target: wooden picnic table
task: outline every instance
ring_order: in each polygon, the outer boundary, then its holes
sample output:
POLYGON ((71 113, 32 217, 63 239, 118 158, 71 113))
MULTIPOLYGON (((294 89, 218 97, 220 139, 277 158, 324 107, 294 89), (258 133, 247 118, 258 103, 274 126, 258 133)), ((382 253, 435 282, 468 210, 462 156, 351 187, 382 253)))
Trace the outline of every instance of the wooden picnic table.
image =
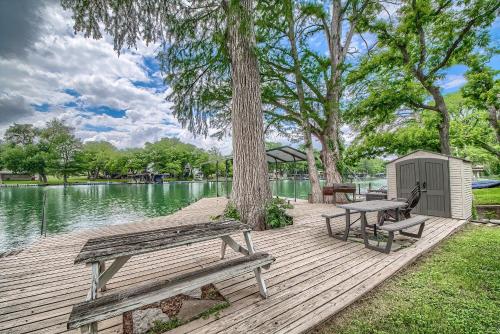
MULTIPOLYGON (((220 238, 222 241, 221 258, 224 258, 227 246, 244 255, 248 260, 256 263, 254 271, 261 295, 267 299, 267 290, 261 274, 260 262, 265 264, 261 266, 265 268, 273 261, 267 254, 255 253, 253 242, 251 238, 251 227, 238 221, 226 221, 222 222, 213 222, 165 228, 139 232, 107 236, 88 240, 75 259, 74 264, 85 263, 91 267, 92 274, 91 279, 91 286, 87 296, 87 301, 93 301, 97 298, 98 290, 104 291, 106 283, 115 275, 132 256, 153 252, 195 243, 220 238), (242 231, 246 244, 246 248, 238 244, 230 235, 242 231), (109 260, 113 260, 112 264, 106 269, 104 263, 109 260)), ((222 264, 211 272, 196 274, 205 277, 213 277, 217 270, 231 271, 222 264)), ((241 271, 248 270, 247 264, 233 260, 232 266, 241 271)), ((71 327, 78 327, 78 320, 73 320, 78 312, 74 312, 75 316, 70 319, 71 327)), ((90 328, 91 333, 97 333, 97 322, 92 322, 90 328)), ((147 287, 148 291, 144 291, 145 294, 160 289, 156 286, 147 287)), ((79 305, 81 309, 88 313, 88 305, 79 305)), ((229 274, 235 274, 235 270, 233 269, 229 274)), ((160 287, 167 286, 168 281, 160 287)), ((132 294, 137 295, 137 291, 132 294)))
MULTIPOLYGON (((361 233, 366 247, 372 249, 376 249, 371 245, 369 243, 368 236, 366 230, 368 224, 366 216, 366 213, 371 212, 376 212, 388 210, 393 209, 396 211, 396 220, 399 221, 399 210, 407 206, 406 202, 399 201, 381 200, 374 200, 372 201, 367 201, 344 204, 337 205, 337 207, 345 209, 346 223, 343 237, 342 238, 343 240, 347 240, 349 232, 351 226, 350 215, 352 211, 359 212, 360 216, 361 228, 361 233)), ((374 228, 374 232, 376 235, 376 227, 378 222, 372 225, 374 228)))

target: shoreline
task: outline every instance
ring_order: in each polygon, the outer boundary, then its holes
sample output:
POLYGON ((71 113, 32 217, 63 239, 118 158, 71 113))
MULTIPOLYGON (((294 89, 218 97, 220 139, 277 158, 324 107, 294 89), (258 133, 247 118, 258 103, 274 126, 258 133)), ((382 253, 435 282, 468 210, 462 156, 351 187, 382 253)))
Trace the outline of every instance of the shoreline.
MULTIPOLYGON (((185 180, 178 180, 174 181, 166 181, 161 183, 127 182, 114 181, 102 182, 70 182, 65 185, 62 183, 49 184, 31 183, 7 183, 9 184, 0 183, 0 188, 11 188, 34 187, 45 187, 58 186, 56 187, 65 186, 73 186, 96 185, 155 185, 175 183, 195 183, 218 182, 225 182, 225 180, 218 180, 220 181, 212 180, 193 181, 185 180)), ((232 179, 227 180, 232 182, 232 179)))
MULTIPOLYGON (((119 181, 100 181, 78 182, 80 181, 72 182, 68 182, 66 185, 61 182, 55 183, 48 183, 44 184, 40 183, 0 183, 0 188, 14 188, 33 187, 72 186, 99 185, 155 185, 159 184, 182 183, 198 183, 217 182, 222 183, 226 182, 225 178, 219 178, 219 180, 214 179, 206 180, 171 180, 160 183, 133 182, 119 181)), ((368 182, 375 180, 379 180, 381 178, 372 177, 367 178, 359 180, 363 183, 368 182)), ((294 181, 294 178, 286 178, 284 179, 277 179, 269 180, 270 182, 281 181, 294 181)), ((309 181, 304 179, 297 179, 297 181, 309 181)), ((232 178, 229 178, 227 181, 232 182, 232 178)))

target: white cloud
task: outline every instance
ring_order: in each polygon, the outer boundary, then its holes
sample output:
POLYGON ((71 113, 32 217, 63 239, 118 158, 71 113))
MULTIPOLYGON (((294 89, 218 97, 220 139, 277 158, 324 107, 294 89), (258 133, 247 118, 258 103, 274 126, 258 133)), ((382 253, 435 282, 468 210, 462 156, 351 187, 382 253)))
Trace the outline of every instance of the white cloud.
POLYGON ((441 86, 445 89, 451 89, 458 88, 465 84, 466 83, 466 79, 463 75, 449 74, 441 81, 441 86))
POLYGON ((7 107, 11 103, 18 103, 17 108, 5 109, 9 117, 4 116, 0 117, 0 136, 12 122, 29 122, 41 127, 48 120, 54 117, 65 121, 76 129, 76 134, 85 141, 98 140, 106 140, 121 148, 142 146, 145 142, 158 140, 164 137, 177 137, 183 141, 208 149, 215 146, 227 155, 231 150, 231 138, 226 138, 222 141, 218 141, 213 138, 196 137, 181 127, 172 114, 170 105, 165 100, 166 93, 154 89, 135 86, 133 82, 146 82, 159 79, 158 71, 149 77, 144 64, 144 57, 153 57, 157 46, 139 43, 137 50, 124 51, 119 57, 114 50, 111 38, 107 36, 100 40, 87 39, 80 35, 73 35, 71 13, 64 12, 57 2, 44 8, 44 20, 40 27, 40 36, 28 49, 25 57, 0 58, 0 98, 7 107), (85 112, 81 106, 92 107, 104 106, 126 111, 123 118, 115 118, 108 115, 85 112), (49 104, 48 112, 34 112, 33 105, 49 104), (64 92, 65 89, 74 89, 80 96, 76 97, 64 92), (97 128, 105 129, 110 131, 91 131, 97 128))

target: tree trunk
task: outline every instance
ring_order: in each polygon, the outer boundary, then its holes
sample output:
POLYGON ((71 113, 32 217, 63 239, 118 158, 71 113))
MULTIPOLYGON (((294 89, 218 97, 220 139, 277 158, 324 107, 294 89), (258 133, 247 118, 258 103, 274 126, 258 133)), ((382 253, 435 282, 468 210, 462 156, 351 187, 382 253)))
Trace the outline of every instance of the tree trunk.
POLYGON ((493 106, 489 106, 489 121, 491 126, 495 132, 496 137, 497 141, 497 144, 500 143, 500 128, 498 120, 498 110, 493 106))
POLYGON ((337 163, 340 158, 340 151, 338 145, 338 131, 340 123, 340 117, 339 113, 340 109, 341 85, 341 72, 342 46, 341 42, 342 32, 342 5, 340 0, 333 0, 331 9, 332 13, 328 43, 329 47, 330 73, 330 77, 328 81, 325 105, 325 109, 327 122, 324 132, 319 139, 322 145, 322 158, 325 170, 326 185, 331 186, 335 183, 341 183, 341 176, 337 169, 337 163))
POLYGON ((47 180, 47 176, 43 173, 39 173, 39 177, 42 182, 42 183, 46 183, 48 182, 47 180))
POLYGON ((443 154, 450 155, 451 153, 449 138, 450 121, 449 112, 446 105, 445 101, 438 87, 434 86, 427 87, 427 89, 433 97, 436 106, 442 118, 439 125, 440 147, 440 152, 443 154))
POLYGON ((322 147, 321 154, 322 160, 325 170, 325 177, 327 186, 331 186, 335 183, 340 183, 342 179, 340 173, 338 172, 336 164, 338 160, 338 154, 332 146, 334 141, 331 137, 323 136, 320 140, 322 147))
POLYGON ((307 116, 307 112, 305 104, 305 95, 300 60, 297 47, 295 35, 295 18, 293 1, 287 0, 286 3, 286 13, 285 13, 288 24, 288 36, 291 48, 291 53, 293 60, 294 72, 296 84, 296 88, 299 104, 300 114, 303 119, 303 128, 309 176, 309 180, 311 185, 311 198, 313 203, 320 203, 322 200, 322 194, 319 182, 319 179, 312 143, 311 133, 307 116))
POLYGON ((445 110, 440 110, 442 120, 439 126, 440 144, 440 150, 442 154, 451 155, 451 151, 449 143, 449 130, 450 124, 449 115, 447 109, 445 110))
POLYGON ((311 134, 307 126, 304 130, 304 138, 308 167, 309 179, 311 187, 311 197, 312 203, 322 203, 322 193, 320 185, 318 173, 316 165, 316 161, 314 155, 314 150, 313 150, 311 134))
MULTIPOLYGON (((342 178, 337 168, 337 162, 339 158, 339 154, 336 136, 330 135, 331 136, 323 135, 317 138, 320 140, 322 146, 321 153, 321 159, 323 163, 326 181, 325 186, 333 186, 334 183, 342 183, 342 178)), ((344 201, 343 194, 337 194, 335 199, 337 203, 344 201)), ((329 202, 331 200, 325 199, 329 202)))
POLYGON ((63 176, 63 182, 65 186, 67 183, 68 177, 66 173, 64 173, 63 176))
POLYGON ((340 174, 337 169, 337 163, 340 159, 339 138, 338 131, 339 133, 340 119, 339 101, 340 99, 340 83, 333 83, 333 86, 327 94, 327 101, 325 107, 328 115, 326 127, 323 134, 319 139, 322 145, 322 157, 325 170, 326 185, 331 186, 335 183, 340 183, 342 179, 340 174))
POLYGON ((255 49, 255 40, 253 22, 253 0, 242 0, 240 1, 227 1, 225 5, 228 19, 228 46, 231 63, 232 87, 232 103, 231 107, 232 125, 233 159, 233 181, 232 200, 236 207, 243 222, 251 225, 255 229, 260 230, 265 229, 265 205, 271 197, 271 193, 268 178, 268 168, 265 152, 263 114, 261 103, 260 76, 255 49))

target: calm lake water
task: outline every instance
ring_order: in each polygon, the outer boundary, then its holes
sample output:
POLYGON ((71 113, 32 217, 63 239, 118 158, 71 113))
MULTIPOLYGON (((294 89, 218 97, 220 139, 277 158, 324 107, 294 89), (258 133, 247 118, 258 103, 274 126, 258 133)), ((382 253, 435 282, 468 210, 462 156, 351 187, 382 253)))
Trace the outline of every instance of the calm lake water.
MULTIPOLYGON (((45 192, 47 201, 46 208, 46 215, 47 235, 101 226, 120 224, 139 220, 145 218, 167 215, 203 197, 213 197, 217 195, 216 182, 174 182, 155 185, 129 185, 125 184, 109 185, 88 185, 64 187, 60 186, 38 187, 0 188, 0 253, 9 250, 26 245, 40 237, 43 198, 45 192)), ((294 184, 291 179, 271 183, 273 193, 281 196, 294 197, 294 184)), ((309 180, 297 181, 297 198, 307 198, 309 191, 309 180)), ((374 187, 384 186, 386 182, 384 178, 360 182, 362 192, 366 190, 370 181, 374 187)), ((218 185, 219 191, 219 196, 225 196, 225 183, 221 181, 218 185)))

